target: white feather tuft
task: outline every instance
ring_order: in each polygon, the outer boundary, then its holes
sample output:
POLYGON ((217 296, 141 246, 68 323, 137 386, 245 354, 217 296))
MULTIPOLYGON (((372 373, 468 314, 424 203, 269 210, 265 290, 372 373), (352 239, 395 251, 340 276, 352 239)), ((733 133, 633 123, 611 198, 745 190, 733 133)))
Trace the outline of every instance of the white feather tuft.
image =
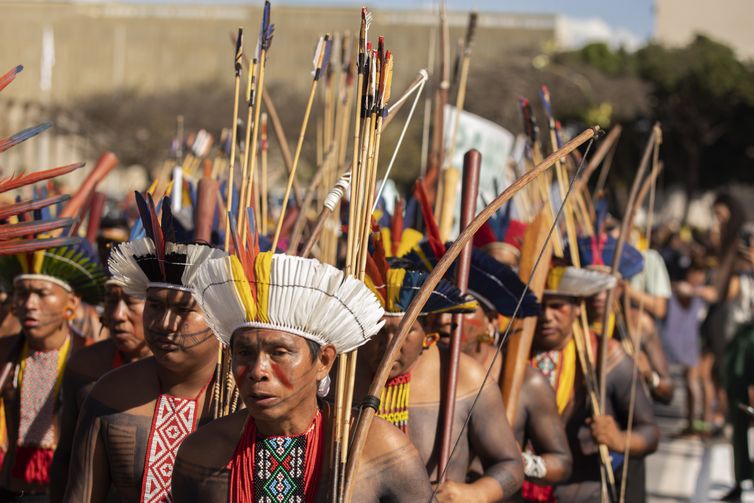
POLYGON ((155 246, 151 239, 147 237, 138 240, 122 243, 113 249, 108 260, 108 266, 114 280, 123 285, 124 290, 128 295, 143 298, 146 296, 146 292, 149 280, 136 261, 136 256, 155 255, 155 246))

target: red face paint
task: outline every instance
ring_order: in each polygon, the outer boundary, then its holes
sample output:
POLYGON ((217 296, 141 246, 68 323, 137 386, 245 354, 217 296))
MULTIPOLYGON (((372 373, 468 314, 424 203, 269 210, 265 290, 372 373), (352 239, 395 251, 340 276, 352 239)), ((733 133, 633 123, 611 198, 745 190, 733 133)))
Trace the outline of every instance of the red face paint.
POLYGON ((249 368, 247 365, 237 365, 236 368, 237 377, 239 381, 244 380, 247 374, 248 374, 249 368))
POLYGON ((292 385, 279 365, 275 363, 270 363, 273 372, 278 380, 288 389, 292 389, 292 385))

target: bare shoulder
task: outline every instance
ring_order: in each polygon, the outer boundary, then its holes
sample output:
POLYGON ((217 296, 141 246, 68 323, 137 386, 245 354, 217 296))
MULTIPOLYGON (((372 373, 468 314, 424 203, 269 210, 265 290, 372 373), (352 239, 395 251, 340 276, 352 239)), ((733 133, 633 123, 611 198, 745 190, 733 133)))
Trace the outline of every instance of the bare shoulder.
POLYGON ((367 459, 376 459, 408 447, 413 449, 413 445, 405 434, 400 430, 389 422, 379 417, 374 417, 367 436, 365 452, 367 459))
POLYGON ((550 384, 543 374, 539 370, 527 365, 526 369, 525 378, 522 391, 525 393, 531 393, 553 395, 554 393, 550 384))
POLYGON ((103 369, 111 366, 116 350, 115 342, 110 339, 107 339, 81 349, 72 354, 66 368, 79 374, 90 375, 96 374, 98 369, 103 369))
POLYGON ((457 393, 459 397, 477 393, 483 385, 488 385, 496 383, 491 376, 485 381, 488 369, 484 368, 481 364, 468 355, 461 353, 459 363, 459 372, 458 389, 457 393))
POLYGON ((619 364, 628 356, 619 341, 611 338, 608 343, 607 369, 609 373, 614 368, 619 364))
POLYGON ((227 465, 241 437, 248 415, 246 410, 242 409, 222 418, 216 419, 201 427, 187 437, 182 443, 177 455, 182 461, 209 468, 221 468, 227 465))
POLYGON ((155 362, 153 356, 112 370, 103 375, 96 383, 89 395, 89 399, 94 400, 113 409, 125 411, 134 407, 154 400, 159 393, 155 362))

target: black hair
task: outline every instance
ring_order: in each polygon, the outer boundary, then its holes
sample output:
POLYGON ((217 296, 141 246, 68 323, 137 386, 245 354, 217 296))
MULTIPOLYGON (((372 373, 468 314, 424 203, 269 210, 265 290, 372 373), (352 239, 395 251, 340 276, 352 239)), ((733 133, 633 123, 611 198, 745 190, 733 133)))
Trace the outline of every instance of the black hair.
POLYGON ((320 344, 315 341, 309 339, 305 339, 310 352, 311 360, 312 362, 315 361, 319 353, 321 346, 320 344))

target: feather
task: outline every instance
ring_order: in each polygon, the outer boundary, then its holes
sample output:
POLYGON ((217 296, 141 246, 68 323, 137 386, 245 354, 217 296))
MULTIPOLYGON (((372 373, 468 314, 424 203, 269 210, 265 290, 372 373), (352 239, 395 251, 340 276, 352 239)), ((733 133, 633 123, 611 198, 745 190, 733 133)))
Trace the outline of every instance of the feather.
POLYGON ((13 68, 0 77, 0 92, 6 87, 14 80, 18 73, 22 71, 24 67, 22 65, 18 65, 13 68))
POLYGON ((71 197, 66 194, 56 196, 39 200, 35 199, 21 202, 17 202, 0 208, 0 220, 3 220, 15 215, 44 208, 55 205, 67 200, 71 197))
POLYGON ((172 210, 172 202, 170 197, 166 196, 163 200, 161 206, 162 211, 161 218, 161 227, 164 238, 165 241, 172 242, 176 242, 176 235, 172 210))
MULTIPOLYGON (((264 5, 259 37, 258 44, 259 49, 266 51, 270 49, 274 31, 274 25, 270 23, 271 19, 271 5, 269 0, 266 0, 264 5)), ((257 53, 256 57, 259 58, 259 54, 257 53)))
POLYGON ((114 280, 122 284, 127 294, 144 299, 150 279, 149 271, 160 271, 154 258, 155 252, 154 242, 148 236, 138 240, 121 243, 113 248, 109 257, 108 266, 114 280), (153 257, 151 261, 139 259, 153 257))
POLYGON ((166 271, 164 262, 165 258, 165 239, 161 228, 159 224, 159 220, 155 206, 155 204, 151 194, 147 194, 147 199, 150 221, 157 260, 164 279, 166 271))
POLYGON ((68 165, 41 171, 25 174, 14 175, 0 181, 0 193, 5 192, 42 181, 64 175, 69 173, 84 166, 86 163, 74 163, 68 165))
POLYGON ((403 233, 404 223, 403 215, 404 205, 404 200, 401 198, 397 198, 394 208, 392 221, 390 225, 391 245, 391 253, 394 257, 397 253, 397 249, 403 233))
POLYGON ((0 152, 3 152, 43 132, 52 127, 52 123, 46 122, 30 128, 26 129, 14 134, 9 137, 0 139, 0 152))
POLYGON ((415 194, 420 205, 423 218, 426 229, 426 235, 432 250, 436 257, 441 258, 445 253, 446 249, 436 222, 423 185, 423 179, 418 179, 415 185, 415 194))
POLYGON ((76 219, 70 218, 62 218, 43 221, 35 220, 28 222, 14 224, 0 225, 0 240, 8 240, 25 236, 33 236, 49 232, 53 230, 69 227, 75 223, 76 219))
POLYGON ((140 219, 139 219, 147 237, 151 239, 154 243, 155 239, 151 219, 151 215, 147 201, 143 195, 139 192, 135 190, 135 200, 140 219))
POLYGON ((9 241, 0 243, 0 256, 23 254, 30 253, 55 247, 67 246, 75 243, 78 238, 72 237, 61 237, 57 238, 35 239, 9 241))

